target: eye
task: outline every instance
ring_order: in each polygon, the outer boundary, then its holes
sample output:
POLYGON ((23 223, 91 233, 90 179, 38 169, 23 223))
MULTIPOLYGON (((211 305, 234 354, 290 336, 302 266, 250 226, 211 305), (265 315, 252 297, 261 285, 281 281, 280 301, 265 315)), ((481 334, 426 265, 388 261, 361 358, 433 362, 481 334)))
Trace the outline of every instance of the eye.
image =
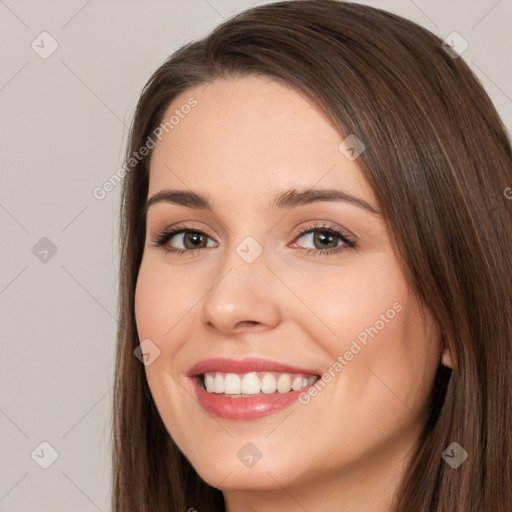
MULTIPOLYGON (((356 243, 349 235, 338 229, 324 224, 308 224, 301 229, 295 236, 295 240, 303 238, 309 243, 313 245, 313 248, 299 246, 300 250, 304 251, 308 254, 319 255, 328 255, 338 253, 348 248, 352 248, 356 247, 356 243)), ((173 253, 178 255, 182 255, 186 253, 190 255, 196 254, 200 249, 211 247, 215 247, 216 243, 207 234, 200 230, 184 226, 177 226, 172 229, 166 229, 160 233, 152 240, 155 246, 160 247, 167 253, 173 253)), ((297 243, 295 242, 290 246, 297 247, 297 243)))
POLYGON ((310 224, 301 229, 297 235, 297 239, 304 238, 306 242, 312 244, 313 248, 300 247, 308 254, 319 255, 328 255, 340 252, 348 248, 355 248, 356 244, 349 235, 334 227, 323 224, 310 224))
POLYGON ((207 239, 212 239, 201 230, 182 227, 175 227, 174 229, 164 230, 153 239, 154 244, 158 247, 164 248, 167 252, 171 252, 180 255, 186 252, 194 252, 202 248, 215 246, 215 243, 209 245, 207 239))

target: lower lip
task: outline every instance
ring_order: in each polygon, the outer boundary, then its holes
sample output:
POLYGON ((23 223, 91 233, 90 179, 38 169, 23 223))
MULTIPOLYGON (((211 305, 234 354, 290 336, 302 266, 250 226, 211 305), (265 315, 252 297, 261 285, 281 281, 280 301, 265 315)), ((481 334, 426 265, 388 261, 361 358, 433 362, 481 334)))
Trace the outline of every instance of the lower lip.
POLYGON ((252 420, 264 417, 270 415, 288 407, 297 402, 300 394, 307 391, 309 387, 314 385, 307 386, 296 391, 292 391, 285 393, 259 394, 251 396, 235 398, 221 394, 211 393, 207 392, 201 385, 198 376, 191 379, 193 383, 199 402, 206 411, 218 417, 227 419, 252 420))

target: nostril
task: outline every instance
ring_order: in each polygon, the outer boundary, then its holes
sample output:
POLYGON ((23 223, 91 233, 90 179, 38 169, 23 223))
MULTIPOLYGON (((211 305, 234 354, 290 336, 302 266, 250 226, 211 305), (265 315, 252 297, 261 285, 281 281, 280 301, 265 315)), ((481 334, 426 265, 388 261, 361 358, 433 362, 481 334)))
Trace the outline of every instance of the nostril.
POLYGON ((241 321, 237 323, 236 328, 242 329, 245 328, 250 327, 257 326, 261 325, 260 322, 254 321, 241 321))

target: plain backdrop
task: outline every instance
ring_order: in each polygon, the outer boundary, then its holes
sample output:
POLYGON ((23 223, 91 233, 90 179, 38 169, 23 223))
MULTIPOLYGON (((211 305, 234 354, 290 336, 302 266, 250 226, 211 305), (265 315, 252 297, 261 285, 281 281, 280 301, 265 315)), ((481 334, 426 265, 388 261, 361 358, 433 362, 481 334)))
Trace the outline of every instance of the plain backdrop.
MULTIPOLYGON (((1 364, 0 377, 0 512, 89 512, 110 510, 110 423, 116 325, 118 254, 118 211, 120 186, 98 201, 92 192, 120 168, 128 129, 138 96, 147 79, 168 55, 187 42, 203 36, 226 18, 251 6, 268 2, 241 0, 57 0, 0 0, 0 141, 0 223, 1 229, 0 314, 1 364)), ((386 0, 361 2, 394 12, 422 25, 444 39, 455 30, 470 44, 462 56, 481 80, 510 131, 512 124, 512 79, 510 55, 512 44, 512 0, 386 0)))

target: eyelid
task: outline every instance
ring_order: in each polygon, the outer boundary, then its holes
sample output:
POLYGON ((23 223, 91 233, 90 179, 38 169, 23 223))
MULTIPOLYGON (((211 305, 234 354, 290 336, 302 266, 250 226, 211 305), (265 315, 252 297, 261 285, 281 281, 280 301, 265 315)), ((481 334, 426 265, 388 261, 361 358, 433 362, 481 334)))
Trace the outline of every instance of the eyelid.
POLYGON ((196 221, 184 221, 177 224, 172 224, 168 225, 161 229, 156 231, 157 236, 162 233, 173 232, 173 236, 179 234, 179 232, 188 231, 195 231, 203 233, 210 238, 215 239, 216 235, 208 228, 201 225, 195 225, 196 221))
POLYGON ((293 231, 297 237, 302 233, 313 230, 332 230, 340 232, 348 238, 356 242, 357 242, 359 238, 354 232, 347 228, 332 221, 325 220, 319 219, 312 219, 314 220, 299 223, 293 230, 293 231))
MULTIPOLYGON (((292 236, 296 237, 304 235, 307 231, 316 229, 318 230, 322 229, 338 231, 355 241, 359 238, 352 232, 352 231, 344 227, 339 226, 328 221, 319 220, 319 221, 314 220, 312 221, 302 222, 292 229, 294 234, 292 236)), ((194 224, 197 221, 184 221, 177 224, 171 224, 164 227, 164 228, 155 230, 155 232, 160 233, 171 231, 178 231, 183 230, 190 231, 195 229, 199 232, 202 232, 212 238, 216 238, 209 229, 209 228, 201 226, 199 227, 194 224)), ((222 236, 218 238, 222 240, 222 236)))

